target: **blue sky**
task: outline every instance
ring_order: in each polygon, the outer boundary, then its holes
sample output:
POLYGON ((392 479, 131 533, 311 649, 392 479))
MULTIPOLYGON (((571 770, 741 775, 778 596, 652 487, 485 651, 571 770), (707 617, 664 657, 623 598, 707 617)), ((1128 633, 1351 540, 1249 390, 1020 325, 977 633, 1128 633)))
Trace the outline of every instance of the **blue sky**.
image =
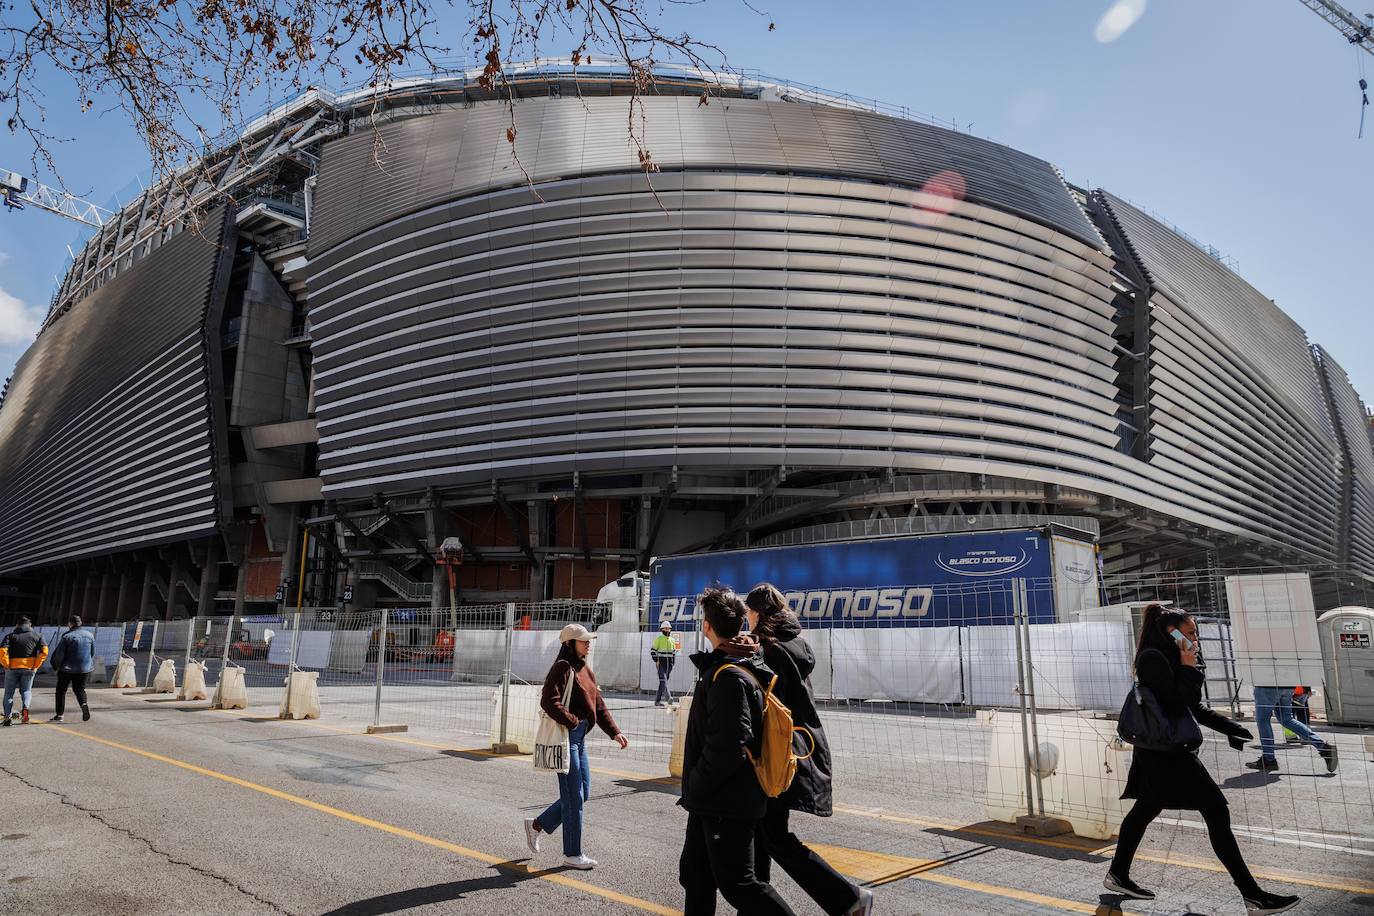
MULTIPOLYGON (((709 0, 700 6, 670 7, 670 15, 690 32, 724 46, 732 65, 893 103, 935 115, 1056 163, 1072 183, 1108 189, 1158 214, 1238 261, 1239 273, 1288 312, 1345 367, 1366 402, 1374 399, 1374 312, 1370 300, 1369 262, 1374 255, 1374 114, 1365 140, 1357 140, 1359 55, 1341 36, 1295 0, 1149 0, 1142 16, 1116 40, 1103 44, 1094 31, 1112 0, 997 1, 799 0, 776 4, 762 20, 736 0, 709 0)), ((28 209, 22 213, 0 213, 0 378, 6 377, 32 336, 79 226, 56 217, 28 209)), ((80 137, 58 154, 69 186, 102 202, 135 189, 146 164, 140 148, 117 114, 77 114, 54 85, 49 120, 56 134, 80 137)), ((27 171, 31 150, 9 134, 0 134, 0 167, 27 171)), ((1374 59, 1366 55, 1365 68, 1374 76, 1374 59)), ((550 45, 547 54, 571 50, 550 45)))

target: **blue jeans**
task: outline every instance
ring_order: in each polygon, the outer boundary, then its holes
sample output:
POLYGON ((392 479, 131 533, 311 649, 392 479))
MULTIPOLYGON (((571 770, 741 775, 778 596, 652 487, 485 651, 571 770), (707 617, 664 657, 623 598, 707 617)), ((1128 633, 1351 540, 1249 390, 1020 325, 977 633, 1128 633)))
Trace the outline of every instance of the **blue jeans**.
POLYGON ((1294 717, 1292 705, 1293 687, 1262 687, 1256 686, 1254 690, 1256 720, 1261 742, 1262 756, 1272 760, 1275 756, 1275 742, 1271 718, 1276 713, 1281 724, 1294 733, 1305 743, 1310 744, 1319 749, 1325 748, 1326 744, 1310 727, 1294 717))
POLYGON ((551 833, 563 826, 563 850, 565 856, 579 856, 582 850, 583 807, 590 794, 590 771, 585 742, 589 722, 583 721, 570 731, 569 738, 570 753, 568 774, 558 774, 560 797, 535 819, 540 829, 543 833, 551 833))
POLYGON ((10 716, 13 706, 13 696, 17 688, 21 696, 21 707, 26 709, 30 706, 33 682, 36 675, 36 670, 14 669, 6 669, 4 681, 3 712, 6 717, 10 716))

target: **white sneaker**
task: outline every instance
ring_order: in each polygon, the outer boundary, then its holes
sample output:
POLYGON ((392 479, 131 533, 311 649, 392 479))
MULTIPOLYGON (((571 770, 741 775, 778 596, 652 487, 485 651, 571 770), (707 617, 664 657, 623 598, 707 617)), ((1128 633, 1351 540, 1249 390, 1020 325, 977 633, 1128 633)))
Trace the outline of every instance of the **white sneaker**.
POLYGON ((535 818, 526 818, 523 823, 528 847, 532 854, 539 854, 541 847, 541 832, 535 828, 535 818))
POLYGON ((595 867, 599 862, 584 855, 573 856, 565 857, 562 864, 566 867, 579 870, 589 870, 595 867))
POLYGON ((873 892, 865 888, 858 888, 859 896, 859 900, 850 912, 850 916, 870 916, 873 911, 874 897, 873 892))

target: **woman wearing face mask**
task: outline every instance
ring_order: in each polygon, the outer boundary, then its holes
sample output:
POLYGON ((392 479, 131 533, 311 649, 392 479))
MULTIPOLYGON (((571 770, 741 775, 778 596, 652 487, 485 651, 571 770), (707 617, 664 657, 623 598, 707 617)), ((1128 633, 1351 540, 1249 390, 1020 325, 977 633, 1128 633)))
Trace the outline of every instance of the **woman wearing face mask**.
POLYGON ((564 866, 582 870, 594 868, 598 863, 582 853, 583 807, 590 794, 590 771, 585 742, 590 725, 594 722, 624 750, 629 741, 621 732, 607 709, 593 673, 586 660, 594 637, 582 624, 569 624, 560 631, 560 650, 546 678, 541 695, 541 708, 551 719, 569 728, 569 772, 557 774, 560 797, 537 817, 524 820, 527 844, 532 854, 540 851, 541 835, 563 828, 564 866))
MULTIPOLYGON (((1116 852, 1103 885, 1109 890, 1133 899, 1153 900, 1156 894, 1129 879, 1130 866, 1147 827, 1165 809, 1196 810, 1203 816, 1214 851, 1243 896, 1250 916, 1280 913, 1299 903, 1299 897, 1277 895, 1262 891, 1248 869, 1232 831, 1226 799, 1195 751, 1181 747, 1166 751, 1135 748, 1123 798, 1136 800, 1120 829, 1116 852)), ((1200 724, 1226 735, 1237 750, 1254 737, 1248 730, 1209 709, 1202 701, 1203 675, 1199 669, 1196 625, 1191 615, 1179 609, 1151 603, 1145 610, 1135 663, 1136 676, 1141 686, 1150 689, 1167 716, 1191 715, 1200 724)))
POLYGON ((759 640, 766 666, 778 676, 775 694, 791 712, 794 725, 806 729, 807 737, 798 737, 797 755, 810 754, 800 761, 792 784, 780 797, 768 799, 767 811, 756 836, 755 872, 762 881, 769 881, 769 861, 775 861, 829 916, 867 916, 872 912, 874 896, 868 889, 855 886, 800 840, 789 828, 790 813, 795 810, 826 818, 832 814, 831 759, 828 742, 823 732, 809 678, 815 666, 815 657, 802 635, 801 625, 780 590, 766 582, 752 589, 745 601, 750 632, 759 640))

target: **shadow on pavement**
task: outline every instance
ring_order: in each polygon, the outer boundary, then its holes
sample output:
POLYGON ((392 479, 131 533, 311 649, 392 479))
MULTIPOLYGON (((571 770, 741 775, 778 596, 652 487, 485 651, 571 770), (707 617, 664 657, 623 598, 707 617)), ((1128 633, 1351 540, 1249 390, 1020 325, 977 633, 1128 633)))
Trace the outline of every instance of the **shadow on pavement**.
POLYGON ((924 829, 923 833, 970 842, 976 837, 976 841, 984 845, 1020 852, 1059 861, 1103 862, 1102 858, 1096 851, 1111 845, 1110 841, 1103 841, 1062 836, 1050 840, 1020 835, 1006 825, 999 822, 985 821, 954 829, 932 827, 924 829))
POLYGON ((394 892, 350 903, 322 914, 322 916, 384 916, 418 907, 464 899, 481 891, 514 889, 522 882, 542 876, 547 871, 529 871, 523 860, 512 860, 491 866, 497 872, 489 876, 433 885, 426 887, 394 892))
POLYGON ((1271 772, 1267 773, 1257 771, 1227 778, 1221 784, 1222 788, 1233 789, 1259 788, 1280 782, 1280 774, 1271 772))

